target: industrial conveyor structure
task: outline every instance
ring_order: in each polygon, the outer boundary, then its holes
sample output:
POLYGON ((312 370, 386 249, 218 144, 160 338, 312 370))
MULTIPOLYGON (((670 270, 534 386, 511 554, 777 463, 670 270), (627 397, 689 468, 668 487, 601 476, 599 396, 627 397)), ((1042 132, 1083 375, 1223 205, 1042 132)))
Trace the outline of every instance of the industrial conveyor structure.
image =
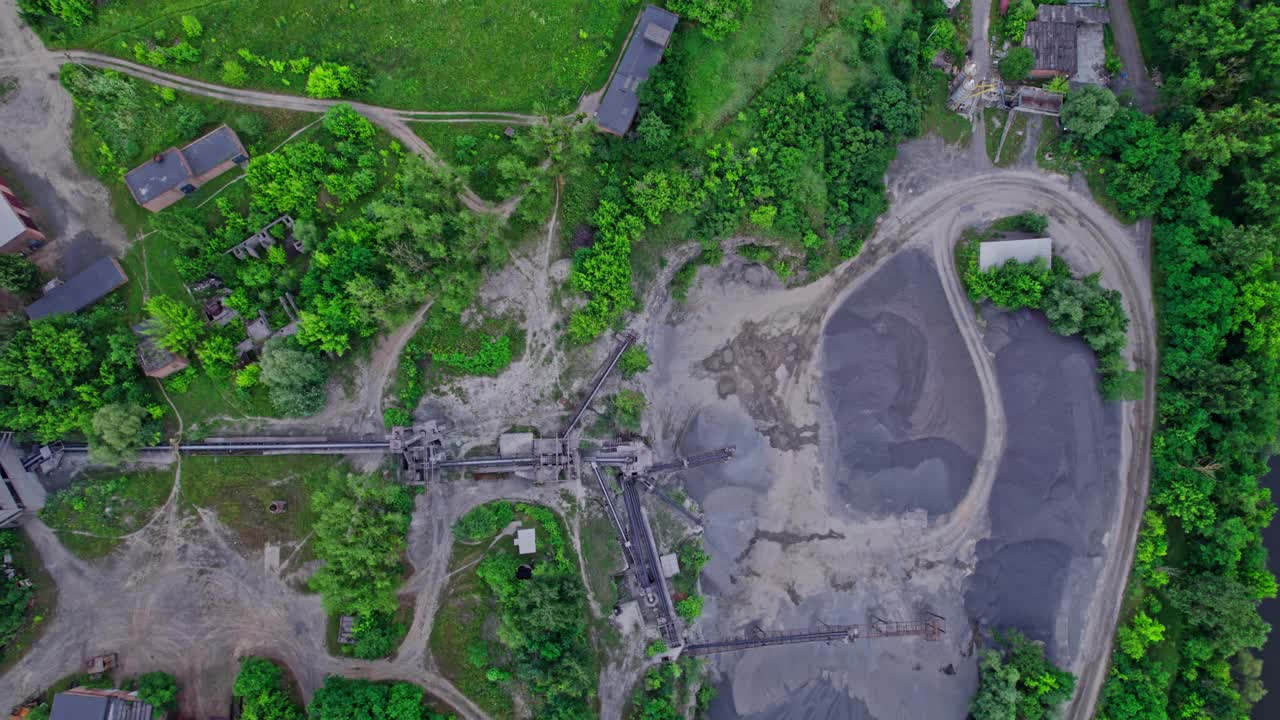
POLYGON ((851 643, 861 640, 888 638, 921 637, 928 641, 937 641, 945 632, 945 619, 939 615, 927 613, 924 619, 906 622, 890 621, 874 618, 869 623, 850 625, 822 625, 817 628, 798 630, 766 631, 756 627, 752 633, 745 636, 689 645, 684 648, 683 655, 702 656, 772 646, 823 642, 829 644, 838 642, 851 643))
MULTIPOLYGON (((508 433, 500 437, 498 456, 449 458, 441 425, 433 421, 392 428, 384 438, 338 439, 323 437, 216 437, 197 442, 175 442, 140 448, 141 453, 252 455, 331 454, 389 454, 398 458, 401 481, 416 486, 438 481, 444 471, 459 470, 480 474, 514 473, 537 483, 560 481, 580 482, 583 463, 589 466, 620 545, 633 595, 643 602, 642 615, 652 622, 674 655, 681 653, 698 656, 776 645, 821 642, 852 642, 862 639, 917 636, 936 641, 944 631, 942 617, 933 614, 917 622, 890 622, 877 619, 862 625, 823 626, 816 629, 767 632, 759 629, 747 636, 684 646, 683 630, 667 582, 660 551, 641 500, 641 491, 650 493, 697 527, 701 518, 660 489, 654 477, 732 460, 736 450, 732 446, 656 462, 651 449, 641 440, 609 441, 592 451, 582 451, 580 423, 628 348, 637 340, 629 333, 622 336, 593 378, 588 391, 557 437, 539 438, 530 433, 508 433)), ((52 472, 66 454, 88 452, 84 443, 57 442, 40 446, 23 460, 24 469, 40 473, 52 472)))

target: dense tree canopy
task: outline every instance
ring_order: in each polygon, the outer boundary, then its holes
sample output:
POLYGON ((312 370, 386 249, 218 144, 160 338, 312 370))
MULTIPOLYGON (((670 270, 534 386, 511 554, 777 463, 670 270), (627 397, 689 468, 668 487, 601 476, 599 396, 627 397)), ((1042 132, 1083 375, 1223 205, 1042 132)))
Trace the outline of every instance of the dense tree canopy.
POLYGON ((86 431, 93 414, 105 404, 116 402, 145 403, 147 396, 140 383, 134 335, 118 319, 118 309, 108 302, 74 316, 61 315, 38 321, 20 329, 9 338, 0 338, 0 426, 15 430, 32 432, 40 441, 49 441, 86 431))
POLYGON ((0 288, 19 294, 25 294, 38 290, 42 283, 42 276, 39 268, 33 263, 20 255, 8 254, 0 254, 0 288))
POLYGON ((1118 101, 1109 89, 1096 85, 1086 84, 1066 94, 1061 111, 1061 120, 1064 130, 1078 135, 1083 139, 1088 140, 1094 137, 1106 127, 1118 109, 1118 101))

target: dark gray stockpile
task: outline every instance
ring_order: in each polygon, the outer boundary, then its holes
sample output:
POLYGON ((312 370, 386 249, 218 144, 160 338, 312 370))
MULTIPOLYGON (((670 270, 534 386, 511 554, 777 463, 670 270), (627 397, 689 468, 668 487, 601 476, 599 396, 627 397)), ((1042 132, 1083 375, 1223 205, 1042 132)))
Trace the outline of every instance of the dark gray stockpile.
POLYGON ((1033 638, 1046 641, 1050 657, 1061 658, 1061 652, 1076 653, 1088 596, 1092 591, 1106 549, 1102 540, 1115 508, 1119 444, 1119 405, 1104 402, 1098 394, 1094 355, 1081 340, 1053 335, 1040 312, 1023 311, 1015 313, 990 312, 986 343, 996 354, 996 367, 1007 418, 1008 438, 989 504, 991 536, 979 544, 977 569, 968 584, 965 601, 970 617, 989 627, 1016 627, 1033 638))
POLYGON ((838 499, 857 515, 887 515, 922 509, 933 515, 949 512, 967 492, 983 441, 983 403, 973 365, 957 328, 931 259, 922 251, 910 251, 893 257, 840 305, 825 328, 821 359, 824 391, 837 436, 821 439, 835 473, 838 499))

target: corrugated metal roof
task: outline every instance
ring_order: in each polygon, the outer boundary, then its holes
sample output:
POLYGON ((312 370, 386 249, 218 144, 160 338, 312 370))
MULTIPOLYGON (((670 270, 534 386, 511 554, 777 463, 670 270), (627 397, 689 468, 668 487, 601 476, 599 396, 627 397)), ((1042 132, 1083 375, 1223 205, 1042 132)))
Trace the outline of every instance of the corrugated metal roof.
POLYGON ((637 91, 640 84, 648 78, 649 71, 660 62, 671 33, 676 27, 679 16, 649 4, 642 12, 632 37, 596 113, 597 124, 603 129, 619 134, 624 134, 629 130, 638 109, 637 91))
POLYGON ((102 258, 28 306, 25 312, 32 321, 53 315, 75 312, 94 303, 127 282, 127 276, 114 258, 102 258))
POLYGON ((49 720, 106 720, 110 701, 109 697, 85 695, 76 693, 65 692, 55 695, 49 720))
POLYGON ((979 253, 979 268, 984 271, 992 268, 1001 266, 1010 260, 1015 260, 1021 263, 1028 263, 1040 257, 1048 263, 1052 260, 1052 242, 1049 237, 1041 238, 991 241, 980 242, 979 253))
POLYGON ((1023 44, 1033 50, 1035 57, 1034 69, 1074 74, 1077 66, 1076 33, 1076 23, 1031 21, 1027 23, 1023 44))
POLYGON ((1048 22, 1086 23, 1103 24, 1109 22, 1109 13, 1107 9, 1098 7, 1058 5, 1039 5, 1037 20, 1048 22))

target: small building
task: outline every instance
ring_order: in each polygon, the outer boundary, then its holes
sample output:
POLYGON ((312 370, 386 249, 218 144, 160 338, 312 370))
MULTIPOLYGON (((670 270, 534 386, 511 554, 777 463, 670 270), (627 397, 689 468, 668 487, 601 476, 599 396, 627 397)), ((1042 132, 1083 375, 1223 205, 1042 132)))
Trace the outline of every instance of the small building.
POLYGON ((234 131, 224 124, 182 148, 169 148, 125 175, 125 182, 137 203, 151 212, 157 212, 177 202, 211 180, 248 160, 247 153, 234 131))
POLYGON ((1051 92, 1033 86, 1025 85, 1018 88, 1018 92, 1014 99, 1014 108, 1019 111, 1052 116, 1059 116, 1064 99, 1063 95, 1051 92))
POLYGON ((47 286, 43 296, 26 307, 25 312, 32 321, 55 315, 76 312, 95 303, 126 283, 128 278, 116 258, 107 257, 94 262, 83 271, 65 281, 54 281, 47 286))
POLYGON ((190 365, 188 359, 160 347, 156 342, 152 332, 153 321, 147 321, 131 327, 137 339, 137 352, 140 365, 147 377, 162 379, 181 371, 190 365))
POLYGON ((1109 12, 1104 8, 1075 5, 1040 5, 1037 12, 1037 19, 1027 23, 1023 44, 1034 52, 1035 62, 1030 77, 1038 79, 1048 79, 1059 75, 1081 82, 1100 84, 1104 78, 1105 56, 1104 31, 1102 25, 1109 22, 1109 12))
POLYGON ((677 555, 673 552, 665 555, 661 556, 659 560, 663 576, 667 578, 673 578, 679 573, 680 569, 677 555))
POLYGON ((17 253, 27 249, 33 243, 42 243, 45 239, 45 235, 31 217, 25 206, 19 201, 11 189, 0 178, 0 252, 9 253, 17 253))
POLYGON ((152 706, 138 699, 135 693, 112 689, 94 689, 83 687, 77 687, 55 695, 49 720, 150 720, 162 718, 163 714, 156 712, 152 706))
POLYGON ((339 619, 339 624, 337 638, 338 645, 353 645, 357 643, 355 635, 355 617, 351 615, 342 615, 339 619))
POLYGON ((639 107, 638 88, 648 77, 651 70, 660 62, 679 19, 676 14, 648 4, 641 12, 632 31, 627 45, 596 113, 596 121, 601 130, 619 136, 624 135, 631 127, 639 107))
POLYGON ((520 555, 524 555, 533 554, 536 550, 536 533, 534 528, 522 528, 517 530, 515 544, 520 555))
POLYGON ((1028 263, 1040 258, 1048 264, 1052 261, 1052 242, 1049 237, 1039 238, 985 241, 980 243, 979 254, 979 267, 982 271, 1001 266, 1010 260, 1015 260, 1020 263, 1028 263))

